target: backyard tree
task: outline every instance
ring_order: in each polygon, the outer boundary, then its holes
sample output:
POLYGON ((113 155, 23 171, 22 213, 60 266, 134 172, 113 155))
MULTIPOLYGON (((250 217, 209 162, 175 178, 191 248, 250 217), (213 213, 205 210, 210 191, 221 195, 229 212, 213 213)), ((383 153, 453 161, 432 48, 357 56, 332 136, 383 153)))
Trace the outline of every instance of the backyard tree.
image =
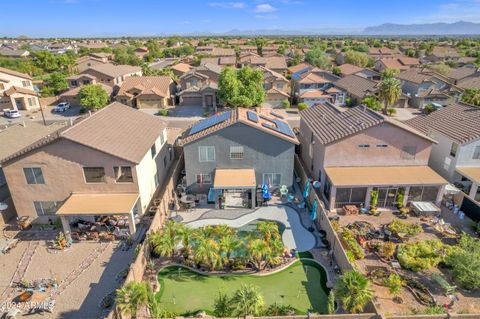
POLYGON ((383 114, 388 114, 389 107, 397 102, 402 94, 401 83, 397 78, 389 77, 382 80, 380 84, 380 88, 379 93, 380 98, 384 104, 383 114))
POLYGON ((372 96, 367 96, 369 97, 366 97, 360 102, 365 105, 369 108, 376 111, 380 111, 382 108, 380 103, 377 98, 376 98, 372 96))
POLYGON ((232 68, 228 67, 223 70, 220 75, 218 87, 218 95, 221 100, 229 106, 240 107, 246 107, 259 106, 265 101, 265 91, 263 84, 264 79, 263 74, 260 70, 254 70, 248 66, 236 71, 232 68))
POLYGON ((316 47, 308 51, 305 55, 305 62, 306 62, 317 67, 324 69, 329 69, 331 66, 331 62, 329 58, 325 52, 320 47, 316 47))
POLYGON ((477 106, 480 106, 480 88, 467 88, 463 94, 462 96, 462 100, 463 102, 477 106))
POLYGON ((356 51, 350 50, 345 53, 345 63, 347 63, 355 65, 359 67, 365 67, 369 64, 369 60, 368 56, 364 53, 356 51))
POLYGON ((352 313, 358 313, 362 311, 368 302, 370 302, 373 296, 369 280, 359 272, 354 270, 345 273, 341 276, 336 285, 335 292, 341 303, 343 308, 348 311, 352 313))
POLYGON ((248 285, 244 284, 237 290, 236 290, 231 300, 233 308, 233 315, 240 317, 244 317, 249 315, 254 316, 259 316, 262 312, 265 306, 264 298, 259 289, 259 288, 253 285, 248 285))
POLYGON ((446 264, 452 268, 453 275, 456 281, 466 288, 469 289, 480 289, 480 239, 471 236, 466 234, 463 234, 458 244, 451 251, 446 260, 446 264))
POLYGON ((119 309, 121 313, 125 315, 129 315, 135 318, 137 314, 138 308, 147 304, 148 300, 149 290, 150 290, 148 282, 131 282, 116 290, 116 296, 115 300, 119 309))
POLYGON ((97 84, 92 84, 88 85, 84 85, 80 90, 79 95, 79 99, 80 105, 90 110, 97 110, 102 108, 106 106, 109 101, 109 97, 106 91, 102 87, 101 85, 97 84))
POLYGON ((51 74, 46 82, 46 85, 42 88, 41 93, 42 96, 52 96, 57 95, 63 91, 68 89, 68 84, 66 80, 65 79, 65 74, 57 72, 51 74))
POLYGON ((300 111, 304 110, 308 108, 308 105, 306 103, 302 102, 298 104, 298 110, 300 111))

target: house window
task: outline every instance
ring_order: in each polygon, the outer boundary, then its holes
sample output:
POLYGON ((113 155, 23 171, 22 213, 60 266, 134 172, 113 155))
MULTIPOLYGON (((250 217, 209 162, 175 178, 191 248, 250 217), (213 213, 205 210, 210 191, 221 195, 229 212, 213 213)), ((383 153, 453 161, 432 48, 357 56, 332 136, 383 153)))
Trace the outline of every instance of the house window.
POLYGON ((454 143, 453 142, 450 150, 450 156, 455 157, 457 153, 458 149, 458 144, 454 143))
POLYGON ((402 146, 401 159, 407 159, 411 160, 415 159, 416 153, 416 146, 404 146, 403 148, 402 146))
POLYGON ((82 81, 83 85, 87 85, 91 83, 90 82, 89 80, 84 80, 82 81))
POLYGON ((86 183, 105 183, 106 179, 105 178, 105 171, 104 167, 84 167, 83 169, 86 183))
POLYGON ((116 182, 120 183, 133 182, 133 178, 132 171, 131 167, 127 166, 115 166, 114 169, 114 173, 116 182))
POLYGON ((361 144, 357 146, 360 148, 365 148, 363 149, 370 148, 370 145, 368 144, 361 144))
POLYGON ((44 178, 43 176, 42 169, 40 168, 35 168, 23 168, 26 179, 28 184, 45 184, 44 178))
POLYGON ((23 87, 27 87, 30 86, 30 82, 28 81, 22 81, 22 83, 23 87))
POLYGON ((283 89, 284 87, 284 83, 276 83, 276 88, 279 89, 283 89))
POLYGON ((243 159, 244 157, 244 150, 243 146, 231 146, 230 149, 230 159, 243 159))
POLYGON ((215 147, 213 146, 200 146, 199 149, 199 162, 214 162, 215 160, 215 147))
POLYGON ((55 215, 58 209, 61 204, 61 202, 55 201, 33 201, 34 205, 37 215, 37 216, 54 215, 55 215))
POLYGON ((472 159, 480 159, 480 145, 477 145, 474 150, 474 151, 472 159))
POLYGON ((75 86, 74 87, 78 86, 78 82, 76 80, 72 80, 71 82, 71 86, 75 86))
POLYGON ((155 158, 155 157, 157 153, 155 144, 153 144, 151 148, 151 153, 152 159, 155 158))
POLYGON ((379 148, 386 148, 389 146, 386 144, 377 144, 376 147, 379 148))
POLYGON ((262 184, 264 184, 272 186, 280 186, 281 180, 281 174, 273 173, 264 173, 263 175, 263 179, 262 184))
POLYGON ((34 100, 34 98, 28 98, 29 107, 30 106, 34 106, 35 105, 34 100))
POLYGON ((199 184, 212 184, 212 179, 210 174, 197 174, 196 177, 196 183, 199 184))
POLYGON ((165 141, 163 131, 160 136, 160 144, 163 145, 165 141))

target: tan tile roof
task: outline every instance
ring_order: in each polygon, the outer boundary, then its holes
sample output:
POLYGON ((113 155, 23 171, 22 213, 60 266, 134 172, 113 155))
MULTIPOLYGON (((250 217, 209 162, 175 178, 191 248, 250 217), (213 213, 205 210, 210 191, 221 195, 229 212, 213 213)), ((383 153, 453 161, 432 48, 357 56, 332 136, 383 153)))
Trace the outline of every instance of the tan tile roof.
POLYGON ((117 95, 132 95, 128 92, 133 88, 140 88, 141 94, 151 94, 158 95, 164 97, 169 97, 170 91, 169 93, 170 86, 173 81, 170 76, 143 76, 139 77, 129 77, 123 82, 117 95))
POLYGON ((456 103, 433 112, 428 115, 421 115, 404 122, 408 125, 428 135, 433 130, 437 131, 448 137, 457 143, 462 144, 480 138, 480 107, 476 107, 461 103, 456 103))
POLYGON ((457 86, 464 89, 469 88, 476 88, 480 87, 480 74, 475 75, 471 76, 470 76, 461 80, 457 83, 457 86))
POLYGON ((91 67, 83 72, 81 73, 87 72, 89 69, 94 70, 105 75, 115 78, 116 77, 128 74, 140 72, 142 70, 141 67, 137 66, 125 65, 115 65, 108 63, 104 64, 99 64, 91 67))
POLYGON ((16 93, 24 94, 33 96, 37 96, 39 95, 38 92, 28 89, 21 87, 13 86, 4 92, 5 97, 6 96, 9 96, 16 93))
POLYGON ((258 108, 250 109, 239 107, 226 112, 230 112, 230 116, 227 120, 190 135, 190 128, 185 131, 179 142, 180 145, 186 145, 200 138, 211 134, 224 128, 232 125, 236 123, 242 123, 267 133, 288 141, 295 144, 300 144, 295 136, 289 136, 278 132, 274 130, 263 126, 262 124, 265 123, 272 126, 272 122, 264 119, 261 116, 267 117, 283 123, 289 126, 288 122, 271 114, 272 110, 267 108, 258 108), (256 123, 248 120, 247 112, 252 112, 257 114, 258 118, 258 122, 256 123))
POLYGON ((92 148, 132 162, 138 164, 142 159, 166 127, 166 123, 158 117, 150 115, 117 102, 115 102, 102 109, 92 114, 73 126, 62 132, 61 137, 92 148))
POLYGON ((363 68, 358 67, 358 66, 346 63, 339 66, 338 67, 340 70, 342 75, 348 75, 352 74, 357 73, 363 70, 363 68))
POLYGON ((230 48, 217 48, 215 47, 210 53, 211 55, 216 56, 235 56, 235 50, 230 48))
POLYGON ((299 96, 302 98, 321 98, 330 99, 331 97, 330 95, 326 94, 322 91, 318 90, 314 90, 310 91, 306 91, 304 92, 299 96))
POLYGON ((286 58, 284 57, 280 57, 272 56, 274 57, 269 57, 265 58, 265 63, 266 61, 265 67, 271 69, 287 69, 287 65, 286 58))
POLYGON ((22 78, 31 80, 32 79, 30 75, 23 73, 12 70, 6 68, 0 67, 0 73, 5 73, 10 75, 15 76, 22 78))
POLYGON ((367 79, 363 77, 353 74, 344 77, 334 83, 335 86, 347 91, 351 94, 360 97, 376 93, 378 90, 378 82, 371 80, 367 79))
POLYGON ((478 72, 479 76, 480 74, 480 73, 476 67, 472 67, 464 66, 465 67, 456 68, 451 70, 446 76, 452 79, 457 80, 463 79, 467 77, 471 76, 478 72))
POLYGON ((307 68, 312 68, 314 67, 307 63, 300 63, 300 64, 293 66, 292 66, 288 68, 288 72, 292 74, 307 68))
POLYGON ((411 68, 407 65, 402 64, 399 59, 395 58, 383 58, 379 60, 386 68, 402 70, 404 70, 411 68))
MULTIPOLYGON (((80 86, 79 86, 66 91, 60 94, 60 98, 65 97, 76 97, 79 93, 82 87, 80 86)), ((100 85, 107 93, 109 96, 112 95, 113 91, 113 87, 106 85, 102 83, 98 83, 95 85, 100 85)))
POLYGON ((329 83, 330 81, 321 76, 311 72, 307 73, 305 73, 301 75, 302 79, 298 82, 301 83, 329 83))
POLYGON ((179 64, 172 65, 171 68, 172 70, 176 70, 180 72, 185 73, 191 70, 192 68, 193 67, 188 64, 184 63, 177 63, 179 64))

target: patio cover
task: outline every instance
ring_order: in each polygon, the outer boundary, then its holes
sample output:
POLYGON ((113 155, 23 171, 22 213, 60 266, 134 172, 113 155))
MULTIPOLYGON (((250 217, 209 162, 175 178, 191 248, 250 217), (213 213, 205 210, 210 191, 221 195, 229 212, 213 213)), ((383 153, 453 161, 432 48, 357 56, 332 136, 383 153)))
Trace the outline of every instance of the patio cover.
POLYGON ((214 186, 215 189, 240 188, 255 188, 257 184, 256 185, 256 180, 255 173, 254 169, 216 169, 215 173, 214 186))
POLYGON ((480 183, 480 167, 458 167, 457 166, 456 171, 476 183, 480 183))
POLYGON ((55 214, 60 216, 83 215, 115 215, 130 214, 136 203, 140 195, 133 193, 99 194, 86 194, 74 193, 67 199, 55 214))
POLYGON ((427 166, 395 166, 393 167, 330 167, 325 169, 327 174, 333 185, 337 187, 356 186, 366 186, 409 185, 443 185, 449 183, 433 170, 427 166))

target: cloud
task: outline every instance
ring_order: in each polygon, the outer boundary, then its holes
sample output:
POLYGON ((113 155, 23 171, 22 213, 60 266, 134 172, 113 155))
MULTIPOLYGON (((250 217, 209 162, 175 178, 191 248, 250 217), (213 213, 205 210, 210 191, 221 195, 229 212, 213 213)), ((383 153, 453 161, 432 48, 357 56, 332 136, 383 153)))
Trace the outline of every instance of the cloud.
POLYGON ((247 7, 247 6, 245 3, 241 2, 212 2, 208 4, 208 5, 212 7, 224 8, 231 9, 243 9, 247 7))
POLYGON ((456 0, 458 1, 453 1, 439 5, 433 10, 431 14, 427 15, 419 16, 413 20, 418 23, 427 23, 444 22, 449 23, 461 21, 480 22, 480 0, 456 0))
POLYGON ((273 20, 278 19, 278 16, 269 14, 265 15, 255 15, 255 18, 259 19, 268 20, 273 20))
POLYGON ((178 24, 183 25, 188 25, 192 23, 188 20, 184 20, 179 22, 178 23, 178 24))
POLYGON ((255 6, 254 12, 259 13, 266 13, 275 12, 277 9, 271 5, 269 4, 259 4, 255 6))

